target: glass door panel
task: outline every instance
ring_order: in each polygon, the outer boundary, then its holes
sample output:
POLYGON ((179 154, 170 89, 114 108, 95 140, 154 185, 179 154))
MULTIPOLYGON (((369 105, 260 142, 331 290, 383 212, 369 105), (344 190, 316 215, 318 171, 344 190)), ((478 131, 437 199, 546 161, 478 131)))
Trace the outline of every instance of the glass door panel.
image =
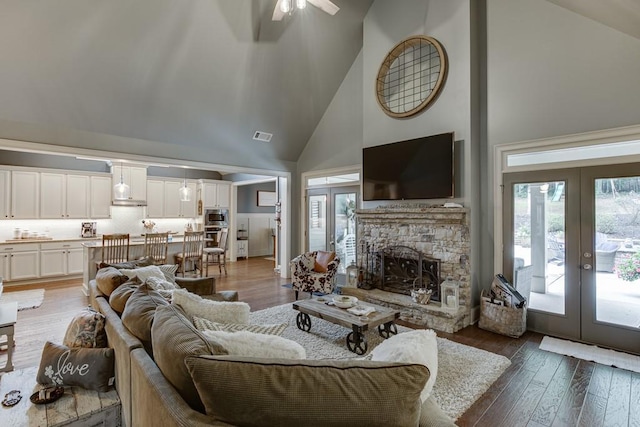
POLYGON ((335 250, 337 255, 341 260, 338 270, 338 274, 346 275, 346 267, 356 260, 356 224, 355 220, 356 200, 357 194, 354 192, 334 192, 334 234, 335 250))
POLYGON ((565 315, 565 262, 564 239, 565 221, 564 182, 543 182, 514 184, 514 260, 513 281, 518 290, 528 295, 529 309, 565 315))
POLYGON ((308 204, 307 208, 308 216, 308 228, 307 232, 308 240, 308 250, 310 251, 327 250, 327 225, 327 194, 318 194, 316 195, 308 195, 308 204))
POLYGON ((577 170, 563 171, 545 171, 504 174, 504 217, 506 221, 504 231, 504 274, 528 300, 528 329, 570 338, 579 338, 580 296, 579 292, 577 256, 578 246, 576 217, 580 214, 578 207, 567 189, 580 188, 577 170))

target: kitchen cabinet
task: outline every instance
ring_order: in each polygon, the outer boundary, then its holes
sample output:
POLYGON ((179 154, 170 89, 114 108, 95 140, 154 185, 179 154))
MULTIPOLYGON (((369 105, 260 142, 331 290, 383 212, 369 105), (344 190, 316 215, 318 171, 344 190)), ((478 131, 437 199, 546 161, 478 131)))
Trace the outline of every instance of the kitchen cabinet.
POLYGON ((89 218, 89 210, 90 179, 88 175, 67 174, 63 173, 42 172, 40 175, 40 218, 50 218, 54 219, 63 218, 89 218))
POLYGON ((6 281, 15 280, 19 280, 34 279, 39 277, 39 245, 36 243, 30 243, 28 244, 4 245, 0 245, 0 274, 6 281))
POLYGON ((119 165, 114 165, 112 168, 112 187, 119 183, 122 175, 124 183, 130 186, 130 195, 129 199, 132 200, 144 202, 147 200, 147 169, 143 166, 119 165))
POLYGON ((165 195, 164 190, 164 180, 147 179, 147 201, 146 216, 149 218, 164 218, 164 199, 165 195))
POLYGON ((69 241, 71 242, 62 242, 40 243, 40 277, 61 276, 65 275, 78 274, 83 273, 83 251, 81 242, 69 241))
POLYGON ((179 189, 184 185, 184 181, 155 179, 151 179, 147 181, 148 188, 147 201, 147 217, 152 218, 195 218, 196 214, 196 198, 197 182, 187 180, 187 187, 191 189, 192 196, 190 201, 180 201, 179 189))
POLYGON ((204 208, 228 208, 230 204, 230 196, 231 186, 230 184, 222 183, 202 182, 201 187, 201 191, 204 208))
POLYGON ((0 170, 0 219, 10 219, 11 212, 10 207, 11 200, 10 199, 10 179, 11 175, 9 170, 0 170))
POLYGON ((111 218, 111 196, 112 180, 110 176, 104 175, 106 176, 90 176, 90 192, 89 201, 90 218, 95 219, 111 218))
POLYGON ((39 187, 40 181, 39 172, 16 170, 11 171, 11 219, 37 219, 39 216, 39 187))

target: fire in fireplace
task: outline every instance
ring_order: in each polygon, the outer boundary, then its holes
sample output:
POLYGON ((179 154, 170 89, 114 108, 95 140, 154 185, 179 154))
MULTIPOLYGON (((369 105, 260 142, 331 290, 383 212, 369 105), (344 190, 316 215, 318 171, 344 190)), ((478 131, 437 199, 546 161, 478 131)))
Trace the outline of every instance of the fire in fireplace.
POLYGON ((385 291, 410 295, 412 290, 423 288, 431 291, 431 300, 440 302, 440 260, 428 257, 419 251, 406 246, 389 246, 377 252, 378 263, 379 267, 377 272, 378 280, 374 280, 374 286, 385 291))

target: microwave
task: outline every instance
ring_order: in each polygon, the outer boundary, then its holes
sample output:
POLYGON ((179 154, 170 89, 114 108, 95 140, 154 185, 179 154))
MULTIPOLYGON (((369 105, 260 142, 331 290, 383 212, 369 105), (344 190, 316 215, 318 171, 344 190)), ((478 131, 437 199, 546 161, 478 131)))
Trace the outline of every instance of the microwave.
POLYGON ((205 211, 205 225, 215 225, 226 226, 227 220, 227 210, 221 209, 210 209, 205 211))

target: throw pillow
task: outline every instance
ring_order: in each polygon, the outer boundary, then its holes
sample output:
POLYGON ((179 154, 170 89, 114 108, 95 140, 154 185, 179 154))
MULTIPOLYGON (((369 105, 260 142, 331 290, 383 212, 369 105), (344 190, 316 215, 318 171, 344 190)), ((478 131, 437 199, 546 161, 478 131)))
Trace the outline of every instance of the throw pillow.
POLYGON ((151 329, 156 309, 160 306, 168 305, 167 301, 157 292, 148 287, 144 284, 138 287, 128 299, 121 317, 123 325, 135 336, 141 341, 147 353, 153 357, 151 338, 151 329))
POLYGON ((199 330, 225 331, 229 332, 248 331, 250 332, 274 335, 281 335, 288 326, 289 323, 256 325, 252 324, 220 323, 210 321, 193 315, 193 325, 199 330))
POLYGON ((42 353, 41 360, 37 376, 38 383, 45 385, 68 386, 79 386, 86 389, 104 392, 109 391, 110 387, 114 382, 114 350, 110 348, 99 349, 77 348, 72 348, 55 344, 50 342, 46 342, 42 353))
POLYGON ((214 322, 223 323, 231 323, 248 324, 250 308, 248 304, 243 302, 225 302, 208 300, 201 297, 184 289, 174 290, 172 304, 181 306, 189 318, 195 316, 207 319, 214 322))
POLYGON ((279 336, 256 333, 245 331, 233 332, 206 330, 202 333, 225 348, 229 355, 255 357, 294 359, 306 359, 306 352, 304 347, 294 341, 279 336))
POLYGON ((120 271, 130 279, 137 278, 143 283, 150 277, 154 277, 159 279, 166 280, 165 276, 158 266, 154 265, 148 265, 150 266, 141 267, 133 269, 121 269, 120 271))
POLYGON ((173 386, 188 404, 194 409, 202 412, 204 407, 189 373, 184 361, 187 356, 206 354, 226 354, 227 352, 222 346, 209 339, 193 327, 182 311, 176 306, 169 305, 157 308, 151 332, 155 362, 164 376, 173 386))
POLYGON ((70 323, 66 331, 63 341, 64 345, 70 347, 95 348, 103 348, 107 347, 107 336, 105 330, 105 316, 88 306, 75 316, 70 323))
POLYGON ((122 284, 127 281, 127 277, 123 274, 117 269, 113 267, 105 267, 98 270, 95 277, 96 285, 101 292, 108 298, 114 290, 122 284))
POLYGON ((335 252, 317 251, 316 257, 314 265, 314 271, 323 273, 327 272, 327 268, 329 263, 333 261, 336 255, 335 252))
POLYGON ((175 275, 177 271, 179 266, 176 264, 163 264, 165 265, 160 265, 158 266, 164 275, 166 280, 173 283, 175 285, 176 280, 175 275))
POLYGON ((421 408, 420 393, 429 376, 429 370, 422 365, 346 360, 296 360, 215 356, 194 356, 186 358, 186 363, 208 414, 221 421, 237 426, 301 426, 310 427, 341 426, 385 427, 394 426, 417 426, 421 408))
POLYGON ((119 316, 123 313, 126 303, 131 295, 138 289, 139 285, 136 279, 129 281, 115 289, 112 293, 109 298, 109 304, 113 310, 117 312, 119 316))
POLYGON ((411 363, 418 363, 427 367, 430 372, 430 376, 421 394, 421 399, 424 403, 430 395, 437 377, 438 365, 438 352, 436 334, 433 330, 416 330, 395 335, 387 339, 371 351, 371 360, 376 361, 389 361, 411 363))
POLYGON ((153 261, 152 257, 143 257, 138 259, 119 263, 100 263, 99 268, 102 268, 111 266, 117 269, 133 269, 146 266, 153 265, 153 261))

